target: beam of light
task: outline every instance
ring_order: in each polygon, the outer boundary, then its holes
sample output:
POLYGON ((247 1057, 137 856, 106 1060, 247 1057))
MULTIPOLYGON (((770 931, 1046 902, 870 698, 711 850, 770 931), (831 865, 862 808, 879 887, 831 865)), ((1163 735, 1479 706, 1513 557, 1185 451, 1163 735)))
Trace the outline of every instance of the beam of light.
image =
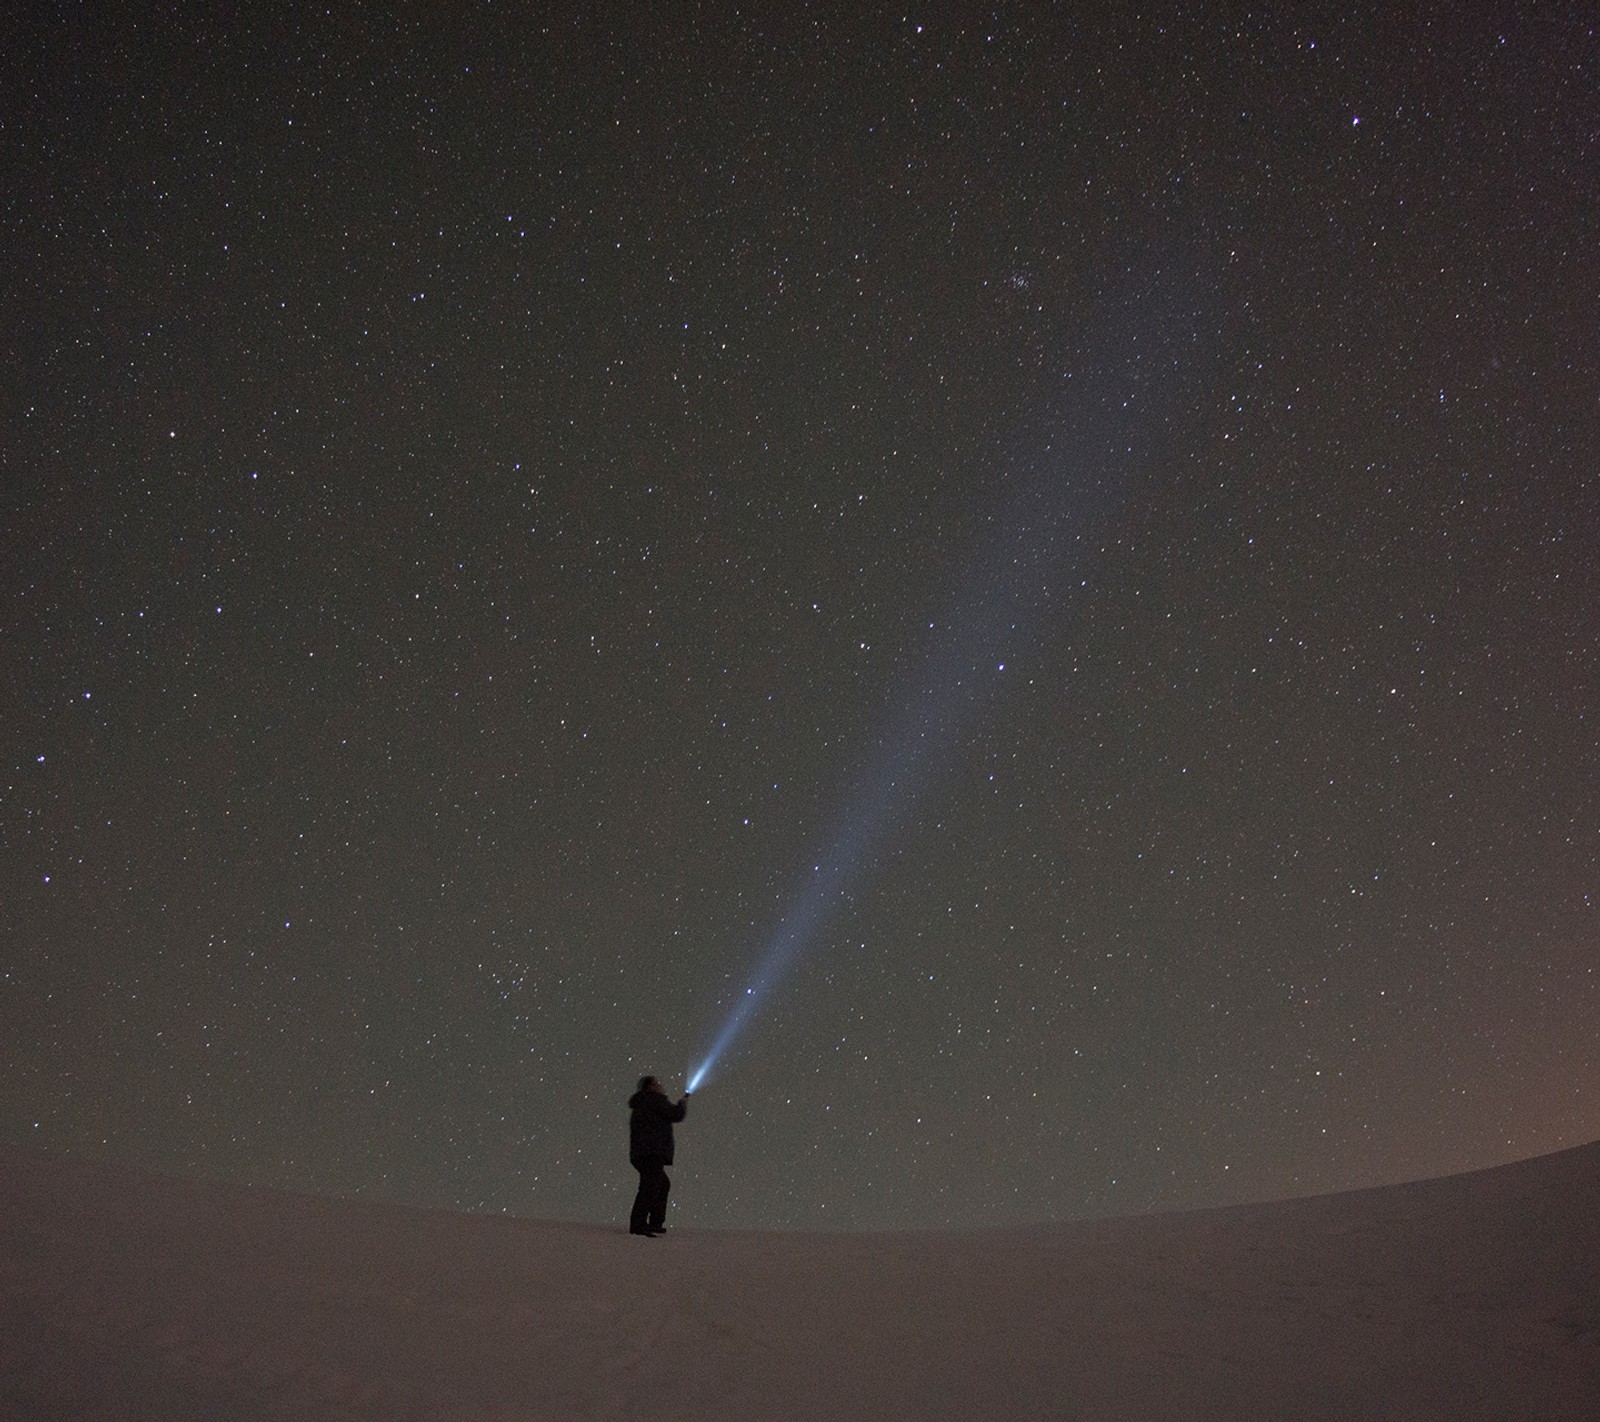
POLYGON ((739 996, 699 1065, 689 1074, 686 1090, 695 1091, 802 949, 814 937, 835 906, 844 898, 852 879, 886 829, 912 769, 927 751, 925 738, 903 742, 889 767, 875 779, 854 806, 854 811, 824 857, 814 862, 790 912, 780 921, 753 976, 739 996))
POLYGON ((1043 609, 1064 620, 1067 599, 1080 585, 1095 516, 1127 494, 1164 424, 1142 398, 1142 372, 1164 348, 1169 357, 1160 377, 1168 386, 1186 360, 1175 351, 1198 340, 1194 310, 1166 302, 1171 293, 1159 282, 1124 311, 1123 342, 1099 370, 1080 383, 1062 426, 1073 433, 1041 438, 1036 456, 996 483, 1003 492, 990 522, 991 543, 970 571, 966 591, 955 600, 956 614, 937 634, 938 654, 928 658, 918 693, 908 700, 899 725, 880 742, 888 754, 861 782, 859 793, 773 933, 748 980, 701 1059, 688 1074, 687 1089, 694 1092, 709 1075, 799 956, 816 938, 888 833, 905 817, 928 781, 927 765, 993 697, 1009 666, 1025 660, 1014 650, 1035 632, 1030 625, 1043 609))
POLYGON ((1016 658, 1014 648, 1033 603, 1050 596, 1050 584, 1065 565, 1057 545, 1074 504, 1094 503, 1093 490, 1077 486, 1068 474, 1055 466, 1018 481, 1026 487, 1010 494, 1010 514, 1000 517, 986 557, 978 560, 967 595, 958 601, 959 615, 933 633, 940 652, 926 664, 919 690, 905 705, 898 725, 880 742, 886 754, 861 780, 859 791, 824 853, 815 858, 790 908, 774 930, 754 970, 698 1064, 689 1072, 686 1090, 696 1091, 802 952, 816 938, 886 837, 905 817, 927 785, 929 763, 994 696, 1016 658))

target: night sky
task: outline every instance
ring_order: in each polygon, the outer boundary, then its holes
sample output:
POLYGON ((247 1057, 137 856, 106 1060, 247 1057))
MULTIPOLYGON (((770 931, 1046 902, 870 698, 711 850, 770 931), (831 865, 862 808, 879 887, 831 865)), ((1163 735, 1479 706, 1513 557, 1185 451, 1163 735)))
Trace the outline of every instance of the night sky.
POLYGON ((14 6, 0 60, 3 406, 0 410, 0 1138, 194 1174, 395 1201, 622 1223, 632 1192, 624 1102, 643 1071, 679 1090, 777 946, 790 952, 679 1126, 674 1221, 695 1226, 972 1226, 1203 1205, 1415 1178, 1531 1155, 1600 1137, 1600 599, 1600 31, 1587 4, 934 8, 487 5, 94 7, 14 6))

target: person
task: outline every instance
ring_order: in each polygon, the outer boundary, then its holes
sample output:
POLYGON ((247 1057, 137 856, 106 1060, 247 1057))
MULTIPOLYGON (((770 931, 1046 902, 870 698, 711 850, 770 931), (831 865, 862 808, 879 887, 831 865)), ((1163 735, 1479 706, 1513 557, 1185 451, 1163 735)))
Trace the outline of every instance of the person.
POLYGON ((629 1158, 639 1175, 639 1186, 630 1217, 630 1234, 654 1237, 665 1232, 665 1215, 670 1185, 665 1167, 674 1163, 673 1125, 685 1118, 689 1092, 675 1105, 670 1102, 660 1081, 650 1074, 640 1078, 637 1089, 628 1102, 631 1113, 629 1158))

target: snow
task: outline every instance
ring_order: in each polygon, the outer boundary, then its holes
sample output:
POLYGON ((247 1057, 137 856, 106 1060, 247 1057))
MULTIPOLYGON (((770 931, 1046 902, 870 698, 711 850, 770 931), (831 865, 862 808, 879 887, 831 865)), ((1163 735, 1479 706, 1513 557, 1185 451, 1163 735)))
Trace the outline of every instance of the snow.
POLYGON ((1492 1170, 1373 1191, 1185 1214, 970 1233, 831 1234, 673 1231, 660 1240, 632 1238, 621 1228, 433 1212, 174 1180, 127 1168, 0 1149, 0 1416, 9 1419, 230 1419, 691 1419, 1585 1418, 1600 1417, 1600 1144, 1492 1170))

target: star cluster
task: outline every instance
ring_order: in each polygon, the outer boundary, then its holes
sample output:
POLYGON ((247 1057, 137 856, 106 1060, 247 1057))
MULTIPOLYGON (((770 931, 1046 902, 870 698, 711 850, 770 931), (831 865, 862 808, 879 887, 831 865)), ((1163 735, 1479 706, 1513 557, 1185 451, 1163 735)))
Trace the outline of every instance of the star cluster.
POLYGON ((1600 565, 1596 30, 1576 9, 1081 7, 876 15, 714 6, 579 12, 490 5, 373 14, 286 7, 36 17, 6 44, 4 470, 0 1136, 230 1178, 431 1204, 612 1220, 631 1198, 623 1102, 641 1071, 677 1081, 713 1038, 823 857, 855 853, 816 928, 680 1126, 677 1200, 695 1224, 847 1227, 1002 1223, 1305 1193, 1484 1165, 1600 1136, 1595 568, 1600 565), (880 821, 860 834, 864 788, 883 784, 880 821))

